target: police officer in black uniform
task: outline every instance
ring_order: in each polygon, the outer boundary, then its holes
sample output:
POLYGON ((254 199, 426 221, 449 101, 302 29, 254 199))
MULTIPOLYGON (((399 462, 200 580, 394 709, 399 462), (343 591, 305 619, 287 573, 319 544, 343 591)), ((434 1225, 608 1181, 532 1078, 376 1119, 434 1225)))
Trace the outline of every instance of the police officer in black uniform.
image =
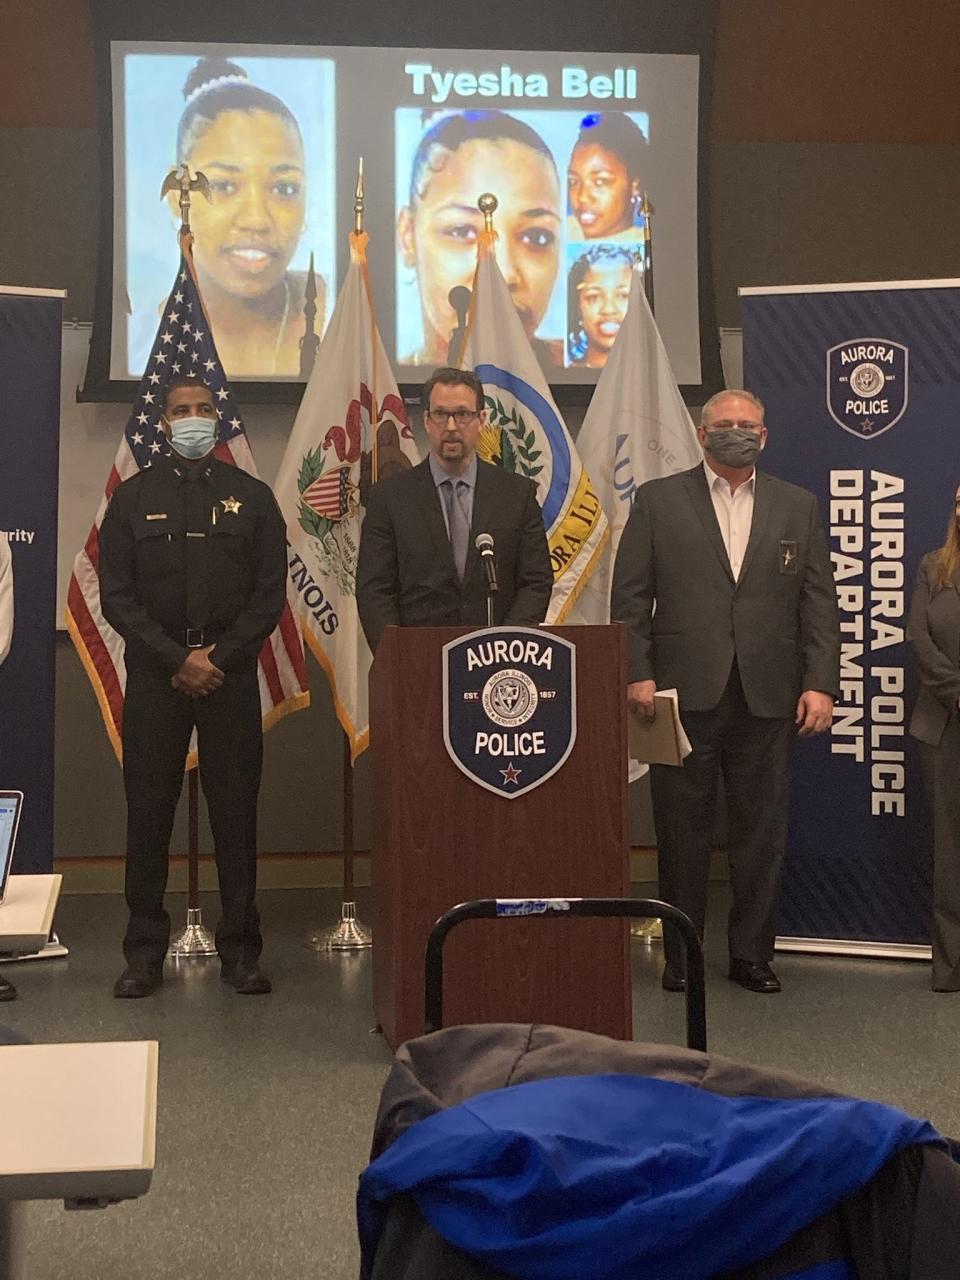
POLYGON ((272 987, 258 965, 262 944, 255 898, 257 803, 262 761, 262 732, 258 672, 258 653, 280 619, 285 600, 287 530, 269 487, 240 469, 215 459, 217 415, 212 393, 198 380, 174 377, 165 390, 162 425, 173 450, 118 486, 99 529, 99 570, 102 614, 125 641, 126 685, 122 732, 124 781, 128 814, 125 890, 130 915, 123 946, 127 967, 113 988, 116 998, 139 998, 158 989, 171 923, 163 905, 171 833, 191 732, 197 728, 200 773, 214 840, 223 913, 215 934, 222 979, 242 994, 266 994, 272 987))

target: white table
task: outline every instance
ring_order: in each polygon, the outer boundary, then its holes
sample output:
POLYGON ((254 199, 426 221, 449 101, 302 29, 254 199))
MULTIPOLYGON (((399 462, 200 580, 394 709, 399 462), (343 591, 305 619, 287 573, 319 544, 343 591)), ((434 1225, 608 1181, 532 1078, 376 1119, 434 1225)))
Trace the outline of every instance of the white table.
POLYGON ((63 877, 58 874, 41 874, 37 875, 10 875, 4 900, 0 905, 0 952, 27 954, 43 950, 51 932, 63 877))
POLYGON ((154 1041, 0 1046, 0 1280, 17 1280, 26 1273, 16 1234, 16 1202, 31 1199, 63 1199, 68 1207, 101 1207, 144 1194, 150 1185, 155 1157, 158 1043, 154 1041))

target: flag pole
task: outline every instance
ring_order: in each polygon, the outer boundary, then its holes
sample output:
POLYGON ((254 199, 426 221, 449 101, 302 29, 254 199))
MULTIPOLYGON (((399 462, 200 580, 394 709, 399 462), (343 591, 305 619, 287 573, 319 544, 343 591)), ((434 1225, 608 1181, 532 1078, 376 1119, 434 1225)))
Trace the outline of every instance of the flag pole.
POLYGON ((304 335, 300 340, 300 377, 304 382, 308 381, 314 364, 320 340, 315 327, 317 311, 316 300, 318 292, 317 288, 314 261, 314 254, 311 250, 304 295, 304 335))
POLYGON ((203 924, 199 893, 199 804, 198 769, 195 765, 188 773, 188 881, 187 918, 185 927, 170 943, 168 954, 173 959, 217 954, 213 933, 203 924))
MULTIPOLYGON (((198 767, 195 760, 192 768, 188 768, 188 830, 187 853, 188 875, 187 914, 185 928, 170 941, 167 955, 174 959, 189 956, 203 956, 216 954, 215 940, 209 929, 203 924, 199 893, 199 810, 198 767)), ((167 173, 161 188, 161 200, 171 191, 178 191, 181 222, 178 241, 183 252, 191 235, 190 222, 191 192, 199 192, 210 202, 211 192, 207 177, 198 170, 192 178, 187 164, 183 164, 167 173)))
POLYGON ((643 280, 644 290, 651 310, 655 315, 654 294, 653 261, 652 226, 652 220, 655 210, 649 199, 648 195, 645 190, 641 196, 640 211, 643 217, 643 243, 644 247, 643 280))
POLYGON ((342 810, 343 830, 343 880, 340 919, 336 925, 317 930, 308 937, 306 945, 317 951, 351 952, 372 947, 372 932, 358 919, 354 894, 354 808, 353 769, 349 737, 343 735, 343 806, 342 810))
MULTIPOLYGON (((357 918, 354 881, 354 800, 352 751, 349 737, 344 732, 342 753, 343 763, 342 823, 343 839, 343 877, 340 919, 336 925, 315 932, 308 937, 307 945, 318 951, 348 952, 367 949, 372 946, 372 932, 357 918)), ((364 189, 363 158, 359 157, 354 212, 354 234, 361 237, 364 230, 364 189)), ((377 387, 371 385, 371 483, 377 483, 377 445, 378 411, 377 387)), ((371 326, 375 327, 371 298, 371 326)), ((371 334, 371 350, 373 350, 373 334, 371 334)))
MULTIPOLYGON (((355 191, 354 212, 354 234, 359 237, 364 231, 365 194, 363 156, 358 158, 358 171, 355 191)), ((371 485, 378 481, 378 409, 377 388, 373 384, 370 389, 371 393, 371 485)), ((376 325, 372 295, 365 265, 364 276, 370 300, 371 352, 374 346, 374 332, 376 325)), ((375 375, 375 362, 371 360, 371 369, 375 375)))

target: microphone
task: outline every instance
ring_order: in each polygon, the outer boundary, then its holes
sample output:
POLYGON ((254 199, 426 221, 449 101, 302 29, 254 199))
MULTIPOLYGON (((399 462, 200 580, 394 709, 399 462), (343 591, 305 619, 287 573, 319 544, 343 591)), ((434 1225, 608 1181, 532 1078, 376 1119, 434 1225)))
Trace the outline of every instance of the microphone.
POLYGON ((486 573, 488 594, 492 595, 498 591, 498 587, 494 549, 494 538, 488 533, 479 533, 475 539, 475 547, 479 553, 486 573))

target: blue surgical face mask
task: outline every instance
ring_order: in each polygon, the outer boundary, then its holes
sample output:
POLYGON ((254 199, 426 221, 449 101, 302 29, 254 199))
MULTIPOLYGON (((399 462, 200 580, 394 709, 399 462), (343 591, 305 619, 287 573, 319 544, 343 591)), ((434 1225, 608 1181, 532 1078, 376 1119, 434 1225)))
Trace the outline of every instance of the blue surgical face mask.
POLYGON ((215 443, 217 422, 207 417, 191 417, 175 418, 170 424, 170 440, 172 448, 182 457, 188 459, 200 459, 210 452, 215 443))

